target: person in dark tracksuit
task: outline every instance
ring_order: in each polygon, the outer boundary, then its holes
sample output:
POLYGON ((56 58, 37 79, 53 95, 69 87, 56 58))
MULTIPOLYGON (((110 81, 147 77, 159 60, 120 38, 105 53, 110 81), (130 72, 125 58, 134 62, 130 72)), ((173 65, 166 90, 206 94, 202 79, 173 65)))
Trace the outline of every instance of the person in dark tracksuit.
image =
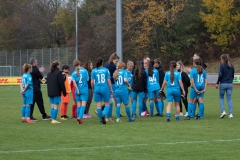
POLYGON ((180 116, 183 116, 182 110, 182 101, 184 105, 186 110, 186 114, 184 116, 187 117, 188 115, 188 102, 187 98, 188 92, 188 87, 190 87, 191 83, 190 84, 190 79, 184 66, 182 62, 180 60, 179 62, 178 60, 176 69, 180 72, 181 72, 182 81, 184 88, 185 92, 185 96, 182 96, 180 103, 180 116))
POLYGON ((88 100, 86 106, 85 112, 83 118, 92 118, 90 114, 89 113, 90 106, 92 101, 93 96, 93 92, 91 84, 91 74, 93 67, 93 65, 91 61, 89 61, 85 64, 85 68, 88 72, 89 77, 88 86, 88 100))
POLYGON ((33 89, 34 93, 33 98, 33 103, 30 108, 30 119, 33 121, 37 121, 37 119, 33 117, 34 106, 36 102, 37 103, 39 110, 42 115, 42 119, 44 120, 48 120, 52 118, 51 117, 47 115, 45 111, 43 99, 41 90, 40 79, 44 78, 43 77, 43 73, 45 69, 43 67, 39 68, 37 66, 37 59, 35 58, 31 58, 29 63, 32 65, 32 70, 31 74, 33 82, 33 89))
POLYGON ((47 83, 47 87, 48 95, 51 105, 51 109, 50 111, 52 119, 51 123, 54 124, 61 123, 55 119, 57 119, 58 111, 58 106, 61 101, 61 94, 63 94, 63 96, 66 96, 66 89, 64 83, 64 78, 61 71, 59 69, 60 65, 59 62, 55 61, 51 64, 50 71, 47 75, 47 79, 48 79, 47 83))

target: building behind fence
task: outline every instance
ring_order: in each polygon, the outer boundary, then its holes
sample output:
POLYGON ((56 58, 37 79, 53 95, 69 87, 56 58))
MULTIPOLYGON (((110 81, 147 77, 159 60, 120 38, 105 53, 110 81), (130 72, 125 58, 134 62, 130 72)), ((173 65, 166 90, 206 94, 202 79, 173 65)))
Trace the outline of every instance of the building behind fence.
POLYGON ((24 63, 29 63, 30 58, 34 57, 37 59, 38 63, 38 67, 42 67, 41 66, 45 67, 45 75, 48 73, 50 66, 51 63, 55 60, 59 61, 61 66, 65 64, 69 65, 71 70, 70 73, 74 70, 72 63, 75 58, 75 48, 73 47, 67 47, 65 48, 59 48, 39 49, 20 50, 6 51, 0 51, 0 76, 20 76, 23 74, 22 71, 22 67, 24 63))

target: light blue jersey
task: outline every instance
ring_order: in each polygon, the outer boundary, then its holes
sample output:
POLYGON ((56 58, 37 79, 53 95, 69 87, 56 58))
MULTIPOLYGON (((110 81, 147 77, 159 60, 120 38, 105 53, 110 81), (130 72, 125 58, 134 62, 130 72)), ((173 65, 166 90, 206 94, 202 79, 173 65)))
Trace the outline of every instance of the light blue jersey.
MULTIPOLYGON (((127 84, 124 82, 124 79, 127 79, 127 72, 124 70, 118 70, 118 79, 116 83, 114 84, 116 84, 115 95, 119 95, 128 94, 127 84)), ((126 98, 128 98, 127 96, 126 98)))
POLYGON ((193 78, 195 86, 197 87, 195 88, 203 88, 205 85, 205 79, 207 79, 206 71, 204 70, 203 69, 202 74, 198 74, 197 72, 197 68, 193 68, 190 73, 190 78, 193 78))
MULTIPOLYGON (((80 68, 79 71, 80 76, 77 75, 77 71, 74 71, 72 74, 72 80, 74 80, 75 81, 79 91, 81 92, 79 93, 88 93, 88 82, 87 82, 89 78, 87 70, 83 68, 80 68)), ((75 93, 77 93, 77 90, 75 90, 75 93)))
POLYGON ((101 67, 93 69, 91 75, 91 79, 95 80, 94 81, 94 85, 95 87, 104 86, 108 86, 107 78, 108 80, 110 77, 110 73, 108 69, 103 67, 101 67))
POLYGON ((133 76, 131 71, 128 71, 127 69, 125 70, 127 74, 127 79, 130 85, 132 86, 133 80, 133 76))
POLYGON ((32 94, 33 90, 33 88, 32 77, 30 73, 27 72, 23 74, 21 84, 22 82, 22 87, 24 90, 27 84, 28 86, 28 87, 26 91, 25 92, 26 95, 31 94, 32 94))
POLYGON ((110 79, 110 73, 108 69, 103 67, 101 67, 93 69, 91 75, 91 79, 94 80, 94 100, 95 102, 99 102, 103 101, 105 102, 109 102, 110 98, 110 89, 108 83, 108 79, 110 79))
POLYGON ((180 91, 180 87, 179 80, 182 80, 181 73, 176 70, 174 70, 174 80, 172 84, 171 79, 171 73, 170 71, 166 72, 164 79, 164 81, 167 81, 167 86, 168 88, 179 89, 180 91))
POLYGON ((153 70, 153 75, 151 76, 148 75, 148 70, 146 69, 145 71, 147 75, 147 87, 148 91, 155 91, 160 89, 159 80, 159 75, 158 70, 154 69, 153 70))

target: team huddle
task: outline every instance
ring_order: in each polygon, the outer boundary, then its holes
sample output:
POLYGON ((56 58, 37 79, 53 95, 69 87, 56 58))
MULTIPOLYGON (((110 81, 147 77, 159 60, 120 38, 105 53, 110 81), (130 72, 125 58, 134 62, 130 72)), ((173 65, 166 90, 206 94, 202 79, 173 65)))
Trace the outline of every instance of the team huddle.
MULTIPOLYGON (((93 63, 90 61, 84 64, 78 60, 74 60, 73 63, 75 70, 71 75, 71 82, 69 82, 68 73, 70 68, 67 64, 62 66, 62 71, 59 70, 60 66, 59 62, 55 61, 51 64, 50 71, 47 76, 47 85, 48 95, 51 105, 50 113, 53 124, 60 123, 57 119, 59 105, 61 102, 60 112, 62 121, 70 118, 66 115, 71 92, 74 102, 72 109, 72 118, 76 118, 78 124, 83 124, 83 118, 91 118, 89 111, 93 96, 98 108, 95 112, 98 116, 99 120, 101 124, 106 124, 106 122, 121 122, 121 104, 123 103, 129 123, 135 121, 136 117, 148 116, 152 117, 157 116, 163 117, 164 109, 164 100, 167 100, 166 114, 167 122, 170 122, 172 102, 175 102, 176 111, 175 118, 178 122, 183 115, 182 102, 186 108, 185 120, 189 120, 192 118, 200 119, 204 118, 204 104, 203 100, 207 85, 206 65, 203 62, 198 54, 194 54, 193 61, 194 66, 192 69, 185 67, 181 61, 171 61, 169 65, 169 70, 165 74, 161 66, 161 62, 159 58, 152 60, 146 55, 143 60, 135 62, 129 61, 125 64, 124 62, 118 62, 120 57, 114 52, 110 57, 108 62, 104 64, 103 59, 98 58, 95 65, 96 68, 93 69, 93 63), (116 119, 112 117, 113 108, 115 108, 116 119), (189 102, 187 99, 188 91, 188 87, 190 87, 189 102), (198 104, 198 114, 194 113, 198 104), (154 107, 158 113, 154 115, 154 107), (146 105, 149 99, 149 107, 146 105), (166 95, 164 90, 166 86, 166 95)), ((31 73, 33 67, 29 64, 23 64, 23 71, 22 82, 20 88, 23 99, 22 114, 22 122, 34 123, 30 118, 30 106, 33 102, 33 89, 31 73)), ((224 117, 225 110, 222 110, 221 118, 224 117)), ((224 64, 229 61, 228 56, 224 64)))

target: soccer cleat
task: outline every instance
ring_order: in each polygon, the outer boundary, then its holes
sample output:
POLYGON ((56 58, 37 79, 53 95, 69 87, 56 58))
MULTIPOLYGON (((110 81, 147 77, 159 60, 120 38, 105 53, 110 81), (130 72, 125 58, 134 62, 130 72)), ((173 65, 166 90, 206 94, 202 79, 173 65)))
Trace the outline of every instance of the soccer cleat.
POLYGON ((115 122, 115 119, 113 118, 106 118, 106 122, 115 122))
POLYGON ((28 121, 26 119, 22 119, 22 122, 25 123, 28 121))
POLYGON ((136 117, 136 114, 132 114, 132 117, 136 117))
POLYGON ((233 115, 231 114, 229 114, 228 118, 233 118, 233 115))
POLYGON ((223 111, 220 116, 220 118, 224 118, 226 116, 226 112, 224 111, 223 111))
POLYGON ((35 122, 38 121, 36 118, 32 117, 30 117, 30 121, 31 120, 35 122))
POLYGON ((163 114, 160 114, 160 117, 163 117, 163 114))
POLYGON ((102 123, 105 124, 106 124, 106 119, 105 115, 102 115, 102 123))
POLYGON ((44 116, 42 120, 51 120, 51 117, 47 115, 45 117, 44 116))
POLYGON ((97 110, 93 111, 98 115, 98 114, 97 110))
POLYGON ((160 116, 160 114, 158 113, 156 114, 154 115, 156 116, 160 116))
POLYGON ((180 112, 179 116, 183 116, 183 114, 184 113, 180 112))
POLYGON ((63 116, 67 119, 70 119, 67 115, 63 116))
POLYGON ((36 123, 30 119, 27 119, 26 122, 29 123, 36 123))
POLYGON ((78 125, 79 124, 84 124, 84 122, 79 118, 77 118, 78 125))
POLYGON ((90 114, 86 114, 87 119, 88 118, 92 118, 92 117, 90 114))
POLYGON ((83 116, 84 120, 86 118, 88 118, 86 114, 84 114, 83 116))
POLYGON ((198 120, 202 119, 199 115, 198 117, 197 115, 196 120, 198 120))
POLYGON ((61 116, 61 120, 69 120, 63 116, 61 116))
POLYGON ((52 120, 51 123, 54 124, 59 124, 60 122, 56 120, 52 120))
POLYGON ((184 119, 186 120, 190 120, 190 116, 188 116, 184 119))
POLYGON ((116 122, 122 122, 119 117, 118 119, 117 117, 116 122))
POLYGON ((185 112, 187 113, 183 116, 187 117, 188 116, 188 112, 185 112))
POLYGON ((167 118, 167 122, 170 122, 170 118, 167 118))
POLYGON ((145 111, 141 113, 141 116, 146 117, 144 116, 149 116, 149 111, 145 111))
POLYGON ((130 117, 129 122, 131 122, 135 121, 135 118, 131 118, 130 117))

